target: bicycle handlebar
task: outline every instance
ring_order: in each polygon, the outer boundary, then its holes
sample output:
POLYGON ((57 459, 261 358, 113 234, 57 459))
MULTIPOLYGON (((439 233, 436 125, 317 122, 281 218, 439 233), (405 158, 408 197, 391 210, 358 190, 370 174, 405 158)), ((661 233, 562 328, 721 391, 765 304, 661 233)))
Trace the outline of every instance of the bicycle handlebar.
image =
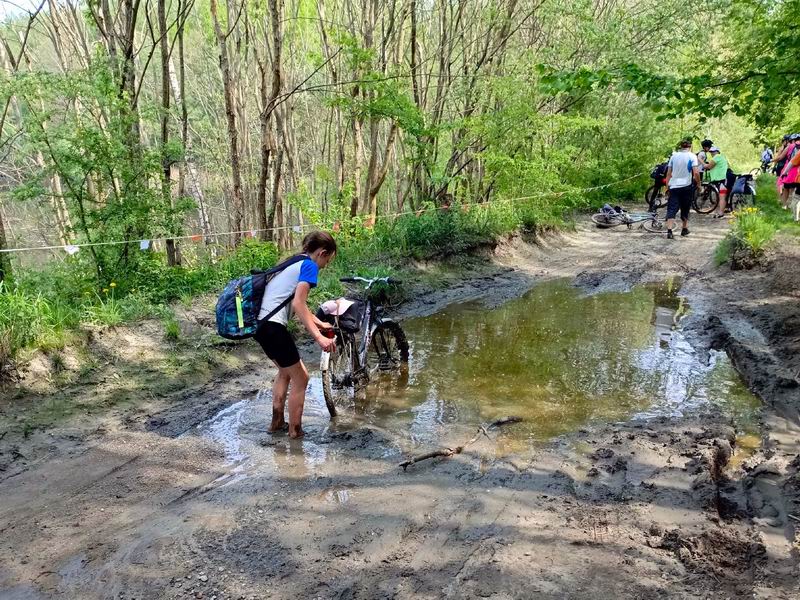
POLYGON ((382 282, 395 285, 403 282, 391 277, 386 277, 370 279, 365 278, 357 276, 352 277, 344 277, 339 279, 340 282, 345 283, 354 283, 359 282, 366 283, 368 287, 377 282, 382 282))

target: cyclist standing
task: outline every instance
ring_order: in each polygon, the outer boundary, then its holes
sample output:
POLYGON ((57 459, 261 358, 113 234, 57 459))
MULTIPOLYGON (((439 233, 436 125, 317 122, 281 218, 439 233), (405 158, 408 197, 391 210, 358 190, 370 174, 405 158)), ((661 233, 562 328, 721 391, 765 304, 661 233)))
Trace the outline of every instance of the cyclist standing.
POLYGON ((727 172, 729 167, 728 159, 720 152, 719 148, 712 146, 709 150, 709 155, 707 160, 703 165, 707 174, 707 180, 719 190, 719 194, 720 200, 718 206, 718 210, 713 216, 713 218, 721 218, 725 216, 727 190, 726 185, 727 172))
POLYGON ((288 393, 289 422, 288 427, 289 437, 298 438, 304 435, 301 424, 306 390, 309 379, 308 372, 300 357, 295 343, 287 328, 288 321, 293 311, 324 352, 331 351, 335 345, 333 340, 323 335, 322 330, 331 328, 330 324, 322 322, 312 314, 307 305, 308 292, 317 285, 319 269, 325 268, 335 257, 337 246, 332 236, 328 232, 316 231, 305 235, 302 245, 306 259, 292 264, 276 275, 267 285, 258 318, 263 319, 277 308, 282 306, 272 317, 261 322, 254 337, 266 354, 279 368, 273 383, 273 408, 272 421, 268 431, 272 433, 285 429, 287 425, 283 414, 288 393))
POLYGON ((666 180, 666 184, 670 192, 667 210, 667 239, 674 239, 673 228, 675 218, 679 211, 682 222, 681 236, 689 236, 688 222, 693 193, 693 182, 699 186, 701 182, 699 172, 699 162, 697 157, 692 151, 692 142, 689 138, 680 143, 680 150, 674 153, 670 158, 666 180))

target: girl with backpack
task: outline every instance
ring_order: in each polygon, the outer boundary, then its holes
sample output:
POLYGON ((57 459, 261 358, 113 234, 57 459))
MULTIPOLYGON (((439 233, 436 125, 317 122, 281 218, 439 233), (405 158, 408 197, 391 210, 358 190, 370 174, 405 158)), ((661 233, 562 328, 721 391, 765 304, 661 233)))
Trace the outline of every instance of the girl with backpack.
POLYGON ((254 337, 266 354, 278 366, 278 372, 273 382, 273 405, 272 420, 268 432, 273 433, 287 429, 290 438, 299 438, 303 436, 302 419, 306 390, 309 379, 308 372, 299 355, 297 347, 287 328, 288 322, 293 312, 323 351, 331 351, 335 345, 334 340, 324 335, 323 331, 333 327, 315 317, 306 305, 310 289, 317 285, 319 270, 324 268, 334 259, 337 249, 335 240, 328 232, 316 231, 306 235, 302 243, 305 258, 292 263, 273 277, 266 286, 258 317, 260 323, 254 337), (289 418, 287 426, 284 415, 287 394, 289 418))

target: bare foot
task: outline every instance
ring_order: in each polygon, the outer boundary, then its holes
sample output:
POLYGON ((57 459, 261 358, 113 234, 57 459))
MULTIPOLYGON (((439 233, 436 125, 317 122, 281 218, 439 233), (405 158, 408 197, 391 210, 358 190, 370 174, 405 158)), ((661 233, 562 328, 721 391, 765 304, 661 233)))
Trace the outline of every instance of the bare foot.
POLYGON ((279 410, 273 409, 273 413, 272 420, 271 424, 267 431, 270 433, 274 433, 287 430, 288 426, 284 418, 283 410, 279 410))
POLYGON ((299 425, 295 427, 290 425, 289 428, 289 437, 293 439, 297 439, 302 438, 305 434, 301 426, 299 425))

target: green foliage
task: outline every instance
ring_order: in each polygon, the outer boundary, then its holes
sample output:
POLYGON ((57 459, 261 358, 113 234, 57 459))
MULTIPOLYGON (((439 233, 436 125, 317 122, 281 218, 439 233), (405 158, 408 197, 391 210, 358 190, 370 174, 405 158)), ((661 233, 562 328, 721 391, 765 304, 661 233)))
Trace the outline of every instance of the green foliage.
POLYGON ((783 230, 800 234, 800 226, 792 220, 790 212, 783 209, 779 203, 774 176, 765 174, 757 179, 757 207, 749 207, 736 211, 730 232, 720 243, 715 252, 715 262, 720 265, 729 261, 734 268, 753 266, 760 259, 778 231, 783 230))

